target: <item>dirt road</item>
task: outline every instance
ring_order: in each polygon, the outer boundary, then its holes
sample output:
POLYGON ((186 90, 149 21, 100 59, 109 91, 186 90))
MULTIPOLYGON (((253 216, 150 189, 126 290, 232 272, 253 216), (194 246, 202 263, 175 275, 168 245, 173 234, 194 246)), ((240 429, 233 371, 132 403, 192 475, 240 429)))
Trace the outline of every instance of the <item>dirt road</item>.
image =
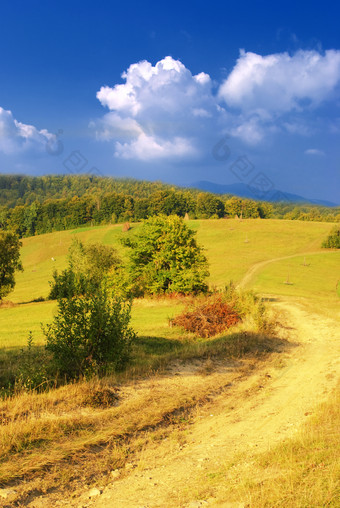
POLYGON ((240 287, 244 287, 250 283, 256 273, 266 266, 270 264, 288 259, 305 256, 310 256, 318 254, 333 254, 333 251, 318 250, 320 251, 307 252, 303 252, 287 256, 280 257, 267 260, 254 264, 247 272, 238 285, 240 287))
MULTIPOLYGON (((250 458, 253 453, 267 449, 282 439, 293 435, 305 419, 309 417, 318 403, 326 399, 330 391, 336 384, 340 368, 340 328, 337 322, 327 318, 309 314, 301 307, 284 300, 274 304, 285 316, 283 321, 286 325, 281 332, 297 345, 284 354, 284 367, 272 362, 234 386, 228 391, 216 397, 188 429, 183 443, 168 440, 144 450, 137 462, 129 465, 129 470, 106 487, 101 495, 82 503, 77 506, 113 507, 120 508, 204 506, 202 502, 192 498, 188 503, 188 491, 194 497, 196 487, 204 482, 204 475, 221 467, 245 451, 250 458)), ((227 503, 219 504, 212 498, 206 504, 224 506, 243 506, 227 503)))

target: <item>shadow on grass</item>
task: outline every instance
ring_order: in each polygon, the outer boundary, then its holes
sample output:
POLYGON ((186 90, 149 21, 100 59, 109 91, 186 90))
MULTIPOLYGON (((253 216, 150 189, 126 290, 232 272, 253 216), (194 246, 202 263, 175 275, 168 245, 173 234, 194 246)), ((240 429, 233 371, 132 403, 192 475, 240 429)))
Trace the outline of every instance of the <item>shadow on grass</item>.
POLYGON ((14 386, 18 371, 21 353, 21 348, 17 347, 13 347, 0 350, 0 396, 5 396, 10 394, 14 386))
POLYGON ((170 339, 162 337, 158 337, 138 336, 133 343, 133 347, 137 349, 137 350, 141 349, 147 354, 157 355, 169 353, 182 349, 187 341, 184 341, 176 339, 170 339))
POLYGON ((184 340, 168 339, 161 337, 139 337, 134 341, 131 362, 126 370, 126 374, 132 373, 137 374, 144 375, 156 370, 162 370, 170 365, 173 361, 189 362, 199 360, 204 361, 209 358, 219 359, 219 361, 240 360, 245 357, 251 357, 255 358, 264 357, 271 353, 281 353, 298 345, 281 338, 274 335, 250 332, 239 332, 211 338, 199 339, 188 338, 184 340))
MULTIPOLYGON (((121 372, 115 373, 108 367, 106 375, 113 375, 115 379, 128 380, 153 375, 155 371, 166 372, 169 376, 168 367, 175 362, 189 363, 196 361, 204 361, 208 359, 215 359, 221 362, 238 361, 245 357, 252 358, 260 358, 272 353, 280 353, 298 345, 270 334, 247 332, 237 332, 210 338, 201 338, 173 339, 162 337, 139 336, 133 341, 130 361, 121 372)), ((43 367, 42 360, 45 356, 45 346, 33 346, 29 352, 27 347, 23 348, 18 347, 0 350, 0 396, 10 395, 15 389, 18 378, 23 370, 38 375, 43 367)), ((45 366, 50 375, 48 383, 53 385, 58 376, 51 371, 47 360, 45 366)))
MULTIPOLYGON (((13 394, 19 387, 18 382, 21 377, 21 381, 34 377, 38 380, 46 369, 47 365, 45 345, 32 345, 30 348, 26 347, 15 347, 0 349, 0 398, 13 394)), ((51 379, 52 381, 53 376, 52 374, 51 379)))

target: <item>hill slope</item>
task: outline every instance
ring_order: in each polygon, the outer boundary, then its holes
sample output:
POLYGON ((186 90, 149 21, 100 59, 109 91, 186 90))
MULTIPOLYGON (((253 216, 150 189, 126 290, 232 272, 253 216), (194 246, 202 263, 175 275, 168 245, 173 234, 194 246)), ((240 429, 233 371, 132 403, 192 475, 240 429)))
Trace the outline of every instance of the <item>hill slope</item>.
MULTIPOLYGON (((210 283, 221 286, 233 278, 240 285, 259 286, 280 323, 274 333, 254 333, 248 324, 226 336, 190 342, 179 330, 169 327, 169 318, 179 313, 183 307, 182 302, 169 299, 147 299, 134 302, 132 324, 138 334, 134 347, 134 361, 130 371, 107 379, 73 384, 42 394, 28 393, 0 402, 3 425, 1 438, 3 458, 0 474, 3 483, 12 478, 11 487, 0 491, 8 506, 16 504, 35 508, 62 505, 73 506, 161 507, 226 506, 282 506, 324 506, 338 506, 331 502, 336 496, 338 442, 331 440, 338 421, 335 413, 324 417, 327 422, 322 440, 304 432, 302 440, 282 445, 290 457, 301 456, 296 467, 293 460, 281 466, 277 458, 283 454, 276 446, 287 438, 291 438, 336 385, 340 358, 339 299, 335 291, 340 261, 340 251, 319 250, 321 242, 331 228, 331 224, 268 220, 233 220, 190 221, 188 225, 197 230, 198 240, 204 245, 211 268, 210 283), (99 405, 93 394, 101 396, 106 390, 116 393, 115 403, 99 405), (291 263, 291 284, 285 284, 287 263, 291 263), (271 491, 263 494, 266 484, 271 491)), ((119 241, 123 233, 119 225, 65 231, 24 239, 22 252, 25 272, 18 274, 16 290, 9 296, 17 304, 0 309, 0 361, 8 367, 14 354, 25 344, 28 330, 33 330, 36 342, 41 344, 39 323, 51 321, 56 302, 31 302, 35 296, 46 296, 53 267, 65 267, 67 250, 74 236, 89 243, 97 241, 118 246, 123 259, 126 254, 119 241)), ((138 232, 138 225, 133 225, 128 235, 138 232)))
POLYGON ((304 203, 309 204, 313 204, 328 207, 335 207, 340 205, 326 200, 318 199, 311 199, 303 197, 299 195, 286 192, 276 189, 272 189, 262 196, 256 193, 256 189, 252 191, 252 187, 243 183, 227 184, 229 185, 215 183, 208 181, 199 181, 191 184, 190 187, 217 194, 228 194, 251 199, 261 199, 274 203, 282 201, 300 204, 304 203))

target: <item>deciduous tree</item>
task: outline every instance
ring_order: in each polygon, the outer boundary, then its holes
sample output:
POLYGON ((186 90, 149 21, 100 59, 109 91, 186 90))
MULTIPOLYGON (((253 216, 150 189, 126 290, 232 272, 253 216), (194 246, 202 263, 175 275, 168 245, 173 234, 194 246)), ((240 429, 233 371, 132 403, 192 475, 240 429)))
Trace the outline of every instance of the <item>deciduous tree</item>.
POLYGON ((176 292, 185 294, 202 292, 207 290, 206 279, 209 274, 207 261, 202 248, 197 244, 195 236, 196 232, 192 230, 184 223, 183 219, 177 216, 166 216, 162 215, 147 219, 134 239, 127 239, 124 243, 131 247, 130 260, 130 272, 136 295, 147 293, 151 294, 170 293, 176 292))
POLYGON ((16 270, 23 270, 23 268, 20 259, 20 249, 21 243, 16 235, 11 232, 0 231, 0 300, 14 289, 15 283, 15 279, 14 275, 16 270))

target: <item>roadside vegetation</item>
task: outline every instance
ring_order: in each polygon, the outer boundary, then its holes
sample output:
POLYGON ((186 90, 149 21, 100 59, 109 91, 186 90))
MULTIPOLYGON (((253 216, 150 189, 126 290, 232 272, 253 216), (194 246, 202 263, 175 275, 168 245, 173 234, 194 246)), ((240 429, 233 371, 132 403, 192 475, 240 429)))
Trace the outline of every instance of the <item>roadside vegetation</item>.
POLYGON ((22 500, 33 490, 36 496, 57 488, 65 495, 72 495, 82 490, 84 484, 91 484, 97 481, 98 475, 102 475, 102 481, 108 481, 111 471, 122 467, 151 440, 159 440, 171 433, 181 420, 189 422, 191 413, 194 417, 198 407, 223 390, 229 385, 232 379, 252 373, 257 362, 263 362, 269 354, 276 354, 286 346, 280 339, 261 333, 237 330, 208 339, 183 338, 175 340, 141 336, 132 341, 132 351, 130 362, 125 370, 101 379, 97 377, 39 392, 29 390, 4 398, 0 403, 0 412, 2 423, 0 433, 1 453, 0 482, 4 485, 17 479, 19 483, 14 483, 15 499, 22 500), (188 362, 195 365, 196 374, 181 384, 180 377, 172 377, 173 365, 179 362, 183 364, 184 371, 188 362), (26 482, 22 485, 20 480, 24 475, 26 482), (223 365, 229 368, 220 370, 223 365))
POLYGON ((224 332, 239 323, 246 321, 249 328, 253 329, 259 332, 267 332, 271 331, 271 325, 266 307, 260 298, 250 290, 237 289, 231 281, 223 290, 213 292, 208 295, 201 296, 200 298, 192 299, 187 302, 186 309, 172 320, 172 324, 179 327, 200 337, 211 337, 217 334, 224 332))

